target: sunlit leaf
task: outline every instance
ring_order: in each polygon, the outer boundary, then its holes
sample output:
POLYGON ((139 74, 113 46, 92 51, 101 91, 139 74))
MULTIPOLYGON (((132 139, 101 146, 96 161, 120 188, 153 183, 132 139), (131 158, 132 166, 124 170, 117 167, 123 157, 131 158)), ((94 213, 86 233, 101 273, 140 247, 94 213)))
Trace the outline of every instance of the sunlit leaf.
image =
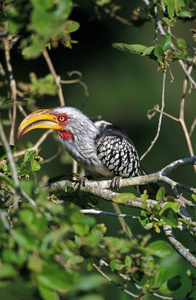
POLYGON ((0 269, 0 279, 12 278, 16 276, 17 273, 14 267, 15 266, 13 266, 10 264, 1 264, 0 269))
POLYGON ((122 51, 131 53, 136 54, 141 54, 139 55, 143 54, 143 52, 149 47, 143 46, 145 45, 135 44, 129 44, 131 45, 127 44, 119 43, 114 43, 112 46, 117 49, 122 51))
POLYGON ((164 187, 160 187, 156 195, 156 200, 161 202, 162 201, 164 200, 165 192, 165 188, 164 187))
POLYGON ((183 11, 179 13, 179 17, 186 18, 191 18, 192 17, 192 13, 189 11, 183 11))
POLYGON ((123 193, 116 196, 116 197, 112 199, 113 202, 118 203, 123 203, 129 200, 137 199, 136 198, 136 196, 134 194, 130 193, 123 193))
POLYGON ((153 242, 147 245, 147 248, 150 252, 150 254, 160 257, 166 257, 171 254, 172 250, 172 249, 171 245, 164 241, 159 240, 154 242, 153 242))
POLYGON ((79 29, 80 25, 78 22, 70 20, 69 20, 66 22, 66 26, 69 33, 71 33, 77 31, 79 29))
POLYGON ((39 283, 38 288, 43 300, 60 300, 59 294, 57 292, 50 289, 46 287, 42 284, 40 284, 39 283))
POLYGON ((185 40, 180 38, 177 40, 177 42, 178 46, 182 48, 183 50, 183 52, 187 53, 188 52, 185 40))
POLYGON ((175 5, 175 0, 169 0, 168 3, 168 14, 171 19, 174 15, 175 5))
POLYGON ((36 160, 32 160, 31 163, 31 167, 33 171, 37 171, 40 170, 41 166, 40 165, 36 160))
POLYGON ((180 203, 174 202, 169 202, 165 204, 161 210, 159 214, 162 215, 166 209, 167 210, 169 208, 171 208, 176 214, 178 212, 180 205, 180 203))

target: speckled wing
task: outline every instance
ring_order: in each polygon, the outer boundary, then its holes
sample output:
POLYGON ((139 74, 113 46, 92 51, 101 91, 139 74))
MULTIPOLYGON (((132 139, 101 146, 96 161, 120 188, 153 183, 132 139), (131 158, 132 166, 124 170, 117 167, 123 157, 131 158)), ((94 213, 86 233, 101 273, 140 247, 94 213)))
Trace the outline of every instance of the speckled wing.
POLYGON ((133 144, 131 144, 127 138, 122 136, 102 134, 97 141, 97 154, 99 158, 102 162, 113 174, 117 176, 128 177, 133 177, 141 175, 141 170, 139 157, 135 148, 133 144))

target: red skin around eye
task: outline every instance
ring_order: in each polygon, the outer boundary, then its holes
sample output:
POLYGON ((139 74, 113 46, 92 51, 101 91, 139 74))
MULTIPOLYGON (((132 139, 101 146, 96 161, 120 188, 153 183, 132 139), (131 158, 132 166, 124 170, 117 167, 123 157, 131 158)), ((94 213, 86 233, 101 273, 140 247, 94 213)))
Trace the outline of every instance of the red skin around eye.
POLYGON ((59 114, 57 117, 56 115, 59 125, 64 126, 65 126, 66 121, 70 118, 65 114, 59 114), (63 121, 60 121, 61 117, 65 118, 64 119, 63 121))
MULTIPOLYGON (((73 134, 68 130, 64 129, 63 129, 59 131, 59 136, 63 139, 72 139, 73 141, 74 137, 73 134)), ((59 124, 60 125, 63 127, 67 126, 66 125, 66 121, 70 118, 65 114, 60 114, 57 116, 56 117, 59 124), (60 121, 61 116, 62 117, 64 117, 64 120, 62 121, 60 121)))

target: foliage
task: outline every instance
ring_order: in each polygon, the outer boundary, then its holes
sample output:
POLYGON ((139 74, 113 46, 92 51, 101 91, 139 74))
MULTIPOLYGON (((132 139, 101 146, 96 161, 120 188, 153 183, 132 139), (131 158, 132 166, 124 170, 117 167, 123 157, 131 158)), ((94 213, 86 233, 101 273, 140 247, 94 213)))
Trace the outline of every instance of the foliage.
MULTIPOLYGON (((95 218, 82 214, 80 206, 92 207, 94 198, 79 191, 80 196, 70 187, 64 187, 63 196, 55 192, 49 194, 46 188, 46 177, 42 170, 43 158, 38 155, 40 144, 33 148, 31 144, 23 145, 21 151, 13 146, 7 149, 5 143, 0 148, 0 289, 0 297, 8 299, 45 299, 49 300, 68 299, 105 299, 106 290, 112 282, 114 290, 116 286, 126 294, 128 298, 153 299, 160 297, 191 299, 196 289, 196 278, 193 267, 182 263, 172 246, 165 241, 161 233, 167 226, 175 230, 185 226, 192 239, 188 246, 190 250, 195 240, 195 218, 184 218, 180 214, 181 203, 183 208, 187 202, 176 201, 176 197, 165 195, 165 190, 162 186, 157 193, 155 202, 148 204, 149 196, 144 192, 139 199, 141 206, 137 218, 143 233, 133 237, 129 226, 125 222, 125 230, 123 235, 116 233, 111 234, 112 222, 104 223, 95 218), (14 167, 11 163, 15 159, 14 167), (18 186, 15 174, 19 182, 18 186)), ((10 59, 12 55, 11 49, 17 50, 26 61, 33 59, 38 60, 47 49, 56 49, 60 44, 69 49, 78 41, 72 40, 72 34, 76 31, 80 32, 80 23, 71 19, 75 8, 84 4, 76 1, 68 0, 19 0, 11 1, 7 0, 0 3, 0 24, 1 52, 5 54, 6 71, 4 71, 4 64, 0 61, 0 69, 3 79, 0 83, 3 92, 0 99, 3 125, 10 125, 9 145, 16 144, 12 133, 16 125, 16 109, 21 112, 34 110, 35 106, 41 106, 37 101, 44 96, 58 96, 62 106, 61 86, 63 82, 56 73, 49 56, 47 63, 51 73, 39 78, 33 71, 25 75, 26 81, 15 80, 10 59)), ((139 27, 150 21, 155 23, 155 41, 148 46, 142 44, 113 43, 113 47, 121 51, 148 57, 156 62, 159 70, 166 70, 174 61, 190 67, 195 63, 194 51, 183 38, 175 38, 171 30, 181 22, 193 22, 195 17, 195 1, 174 0, 154 1, 143 1, 133 12, 130 21, 120 15, 120 7, 116 1, 108 0, 90 0, 95 16, 103 23, 105 14, 126 25, 139 27), (159 29, 162 36, 157 35, 159 29)), ((120 193, 112 201, 116 204, 127 205, 130 200, 139 201, 133 193, 120 193)), ((63 83, 74 83, 79 82, 86 88, 78 71, 79 79, 63 83)), ((191 151, 191 134, 184 132, 191 151)), ((177 120, 186 132, 186 125, 182 118, 177 120)), ((153 114, 161 111, 154 108, 153 114)), ((96 210, 100 205, 95 200, 96 210)), ((191 88, 195 87, 192 79, 191 88)), ((195 30, 192 37, 195 38, 195 30)), ((191 197, 195 200, 195 194, 191 197)))

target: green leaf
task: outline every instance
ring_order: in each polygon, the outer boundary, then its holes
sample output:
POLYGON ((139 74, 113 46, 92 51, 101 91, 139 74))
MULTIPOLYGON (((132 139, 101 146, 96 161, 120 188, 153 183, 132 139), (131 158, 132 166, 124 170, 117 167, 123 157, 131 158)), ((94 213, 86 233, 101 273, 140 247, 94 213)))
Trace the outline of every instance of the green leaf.
POLYGON ((151 55, 152 54, 154 49, 155 49, 155 46, 149 46, 151 47, 147 47, 143 52, 142 55, 144 56, 151 55))
POLYGON ((165 52, 170 49, 171 43, 171 35, 169 34, 165 35, 163 38, 162 47, 164 52, 165 52))
POLYGON ((37 93, 41 95, 52 95, 50 96, 56 95, 58 87, 57 86, 55 83, 54 76, 51 74, 46 75, 44 78, 37 78, 36 74, 32 72, 30 74, 30 78, 32 85, 32 92, 33 94, 37 94, 37 93))
POLYGON ((194 194, 191 195, 194 201, 196 201, 196 195, 194 194))
POLYGON ((96 4, 99 6, 103 6, 110 3, 112 1, 110 0, 96 0, 96 4))
POLYGON ((169 0, 168 3, 168 8, 167 6, 168 10, 168 14, 171 20, 172 17, 173 19, 175 7, 175 0, 169 0))
POLYGON ((21 179, 20 182, 20 189, 23 190, 30 196, 32 195, 34 189, 34 185, 33 181, 28 181, 24 179, 21 179))
POLYGON ((10 264, 1 264, 0 269, 0 279, 12 278, 16 276, 17 273, 16 272, 15 268, 10 264))
POLYGON ((174 291, 180 288, 181 284, 182 286, 181 280, 181 276, 178 275, 168 280, 167 285, 167 286, 170 291, 174 291))
POLYGON ((132 261, 131 257, 128 255, 126 255, 125 261, 125 265, 129 267, 131 267, 132 261))
POLYGON ((44 48, 45 44, 45 43, 41 41, 42 42, 38 42, 38 41, 36 42, 31 44, 30 46, 23 48, 22 54, 23 54, 25 59, 34 59, 38 57, 38 55, 39 57, 44 48))
POLYGON ((178 46, 182 48, 184 53, 186 53, 186 55, 188 51, 187 48, 186 43, 184 39, 179 38, 177 41, 178 46))
POLYGON ((69 264, 74 265, 82 263, 84 261, 84 257, 79 255, 73 255, 68 259, 68 263, 71 263, 69 264))
POLYGON ((149 217, 145 211, 143 209, 140 214, 139 219, 140 223, 144 226, 149 223, 149 217))
POLYGON ((173 27, 174 27, 176 22, 176 18, 168 19, 170 18, 164 17, 162 19, 168 26, 173 27))
POLYGON ((153 242, 146 246, 147 250, 149 250, 150 254, 153 255, 160 257, 166 257, 171 254, 172 250, 172 249, 171 245, 164 241, 159 240, 154 242, 153 242))
POLYGON ((36 156, 34 151, 32 150, 31 150, 27 152, 24 157, 23 160, 24 163, 28 161, 30 161, 36 157, 34 156, 36 156))
POLYGON ((36 160, 32 160, 31 163, 31 167, 33 171, 37 171, 40 170, 41 166, 40 165, 36 160))
POLYGON ((76 234, 80 235, 84 235, 88 234, 89 230, 89 225, 87 224, 76 224, 74 225, 74 229, 76 233, 76 234))
POLYGON ((25 210, 22 210, 19 212, 21 221, 28 226, 29 226, 34 222, 35 218, 35 214, 32 210, 28 209, 23 209, 25 210))
POLYGON ((178 225, 178 219, 176 214, 172 208, 168 207, 168 208, 164 210, 164 211, 161 215, 164 222, 169 225, 173 227, 177 227, 178 225))
POLYGON ((110 263, 110 268, 113 270, 115 270, 120 271, 123 267, 124 269, 124 264, 121 264, 116 261, 112 260, 110 263))
POLYGON ((162 283, 164 274, 164 270, 163 266, 160 265, 156 271, 156 272, 152 279, 153 283, 152 282, 151 288, 152 288, 156 289, 160 287, 162 283))
POLYGON ((165 211, 166 210, 169 208, 170 208, 176 213, 178 212, 180 205, 180 203, 174 202, 169 202, 165 204, 161 210, 159 214, 162 215, 165 211))
POLYGON ((42 297, 42 299, 47 300, 60 300, 59 295, 57 292, 47 288, 45 286, 41 284, 39 284, 38 287, 40 293, 42 297))
POLYGON ((104 233, 108 230, 107 229, 104 223, 100 224, 98 224, 93 227, 92 232, 93 233, 97 232, 95 231, 101 231, 99 232, 104 233))
POLYGON ((7 177, 0 174, 0 180, 4 181, 5 182, 12 187, 15 188, 15 185, 13 180, 9 178, 7 178, 7 177))
POLYGON ((160 202, 164 200, 165 192, 165 188, 164 187, 160 187, 156 195, 156 200, 160 202))
POLYGON ((134 194, 130 193, 123 193, 113 198, 112 201, 116 203, 123 203, 129 200, 137 199, 136 198, 136 196, 134 194))
POLYGON ((29 251, 37 250, 38 244, 38 240, 34 237, 30 235, 25 232, 23 232, 19 229, 17 229, 12 231, 12 235, 14 238, 16 242, 19 246, 19 247, 23 247, 25 249, 29 251))
POLYGON ((77 31, 79 29, 80 25, 78 22, 70 20, 69 19, 66 23, 67 29, 69 33, 71 33, 77 31))
POLYGON ((66 270, 59 266, 52 265, 48 267, 41 273, 39 275, 38 273, 37 280, 39 283, 40 284, 51 290, 57 291, 61 290, 65 290, 69 289, 74 285, 76 277, 74 273, 67 272, 66 270))
POLYGON ((188 11, 183 11, 179 13, 178 16, 184 18, 191 18, 192 17, 192 13, 188 11))
POLYGON ((155 56, 159 59, 157 60, 160 61, 164 60, 164 56, 165 58, 163 48, 161 45, 157 45, 155 48, 154 52, 155 56))
POLYGON ((113 47, 121 51, 127 52, 135 54, 141 54, 139 55, 143 54, 143 52, 149 47, 143 46, 145 45, 135 44, 129 44, 119 43, 116 43, 112 44, 113 47))

